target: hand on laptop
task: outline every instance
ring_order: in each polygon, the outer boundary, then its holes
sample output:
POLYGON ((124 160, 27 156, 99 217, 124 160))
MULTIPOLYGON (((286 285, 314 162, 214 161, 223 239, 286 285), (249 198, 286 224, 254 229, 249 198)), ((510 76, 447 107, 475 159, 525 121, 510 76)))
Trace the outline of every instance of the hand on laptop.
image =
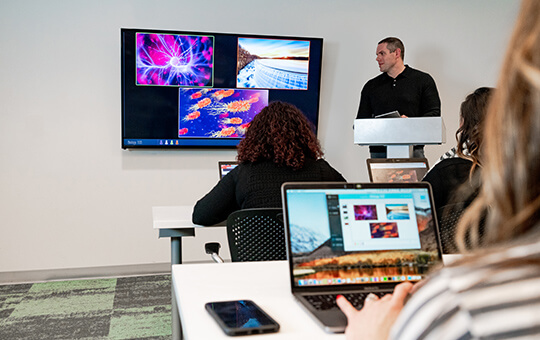
POLYGON ((358 310, 350 304, 348 300, 342 296, 338 296, 337 300, 337 304, 346 316, 348 321, 348 325, 345 332, 347 340, 358 339, 387 340, 391 328, 403 307, 405 300, 414 286, 409 282, 405 282, 396 286, 393 294, 388 294, 381 298, 376 297, 366 300, 362 309, 358 310))

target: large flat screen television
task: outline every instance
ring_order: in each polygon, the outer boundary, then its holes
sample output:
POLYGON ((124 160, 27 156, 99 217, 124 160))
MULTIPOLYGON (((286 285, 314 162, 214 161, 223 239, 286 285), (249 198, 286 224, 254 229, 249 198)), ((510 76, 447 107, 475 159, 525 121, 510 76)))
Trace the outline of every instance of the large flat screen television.
POLYGON ((318 119, 323 38, 179 31, 123 28, 121 32, 122 114, 122 148, 182 148, 191 147, 234 148, 243 137, 253 117, 272 101, 283 101, 296 105, 313 124, 316 133, 318 119))

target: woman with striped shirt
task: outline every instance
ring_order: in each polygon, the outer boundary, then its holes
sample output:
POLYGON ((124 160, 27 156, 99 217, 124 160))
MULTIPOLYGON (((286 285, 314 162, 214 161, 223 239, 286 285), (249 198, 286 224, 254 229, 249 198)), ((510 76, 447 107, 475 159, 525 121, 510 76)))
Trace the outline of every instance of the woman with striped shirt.
POLYGON ((380 298, 369 296, 361 311, 354 309, 345 298, 339 297, 337 302, 350 321, 345 335, 350 339, 540 339, 540 51, 540 0, 523 0, 520 12, 504 62, 500 79, 487 113, 483 149, 482 189, 459 223, 456 238, 459 247, 465 251, 464 237, 467 233, 471 235, 474 250, 461 260, 435 273, 418 288, 406 283, 397 286, 393 294, 380 298), (481 248, 478 241, 478 226, 488 210, 481 248))

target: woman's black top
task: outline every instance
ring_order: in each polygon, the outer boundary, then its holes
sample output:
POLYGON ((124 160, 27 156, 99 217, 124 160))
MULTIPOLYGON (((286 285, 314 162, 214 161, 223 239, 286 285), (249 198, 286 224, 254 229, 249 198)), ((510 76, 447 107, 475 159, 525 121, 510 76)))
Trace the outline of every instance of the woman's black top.
POLYGON ((343 176, 323 159, 316 160, 308 159, 302 168, 297 170, 284 166, 280 166, 271 161, 266 161, 240 164, 219 181, 212 190, 196 203, 192 217, 193 223, 206 226, 213 225, 227 219, 228 215, 236 210, 252 208, 277 208, 282 207, 281 192, 281 185, 285 182, 320 181, 346 181, 343 176))

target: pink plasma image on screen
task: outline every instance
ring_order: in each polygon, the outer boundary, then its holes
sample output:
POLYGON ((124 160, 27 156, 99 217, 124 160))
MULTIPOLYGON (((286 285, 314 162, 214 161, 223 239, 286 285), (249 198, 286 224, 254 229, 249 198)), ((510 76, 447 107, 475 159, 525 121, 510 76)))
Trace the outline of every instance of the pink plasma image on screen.
POLYGON ((137 85, 186 86, 213 86, 213 37, 205 36, 191 36, 164 34, 137 33, 137 45, 136 49, 137 69, 137 85))
POLYGON ((377 218, 377 210, 376 205, 354 205, 354 212, 355 220, 376 220, 377 218))

